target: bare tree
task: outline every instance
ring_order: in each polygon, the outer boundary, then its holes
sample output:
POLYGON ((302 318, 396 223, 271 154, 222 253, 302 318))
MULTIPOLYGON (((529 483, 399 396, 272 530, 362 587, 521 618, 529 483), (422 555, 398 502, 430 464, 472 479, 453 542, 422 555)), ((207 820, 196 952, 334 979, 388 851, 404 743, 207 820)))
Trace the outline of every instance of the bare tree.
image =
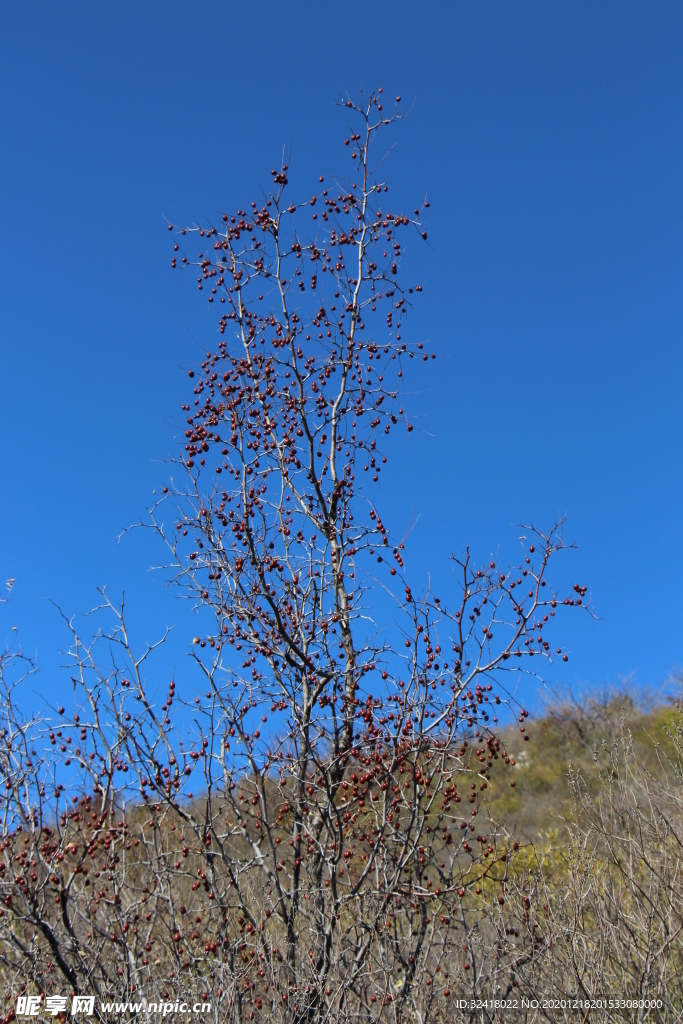
POLYGON ((387 115, 380 89, 361 102, 347 101, 350 180, 324 183, 306 200, 289 200, 287 164, 272 172, 271 190, 217 224, 174 229, 174 265, 198 269, 198 288, 219 311, 219 342, 190 375, 196 396, 184 405, 187 444, 173 477, 151 512, 151 525, 168 552, 162 569, 195 608, 199 627, 191 648, 205 696, 192 699, 173 680, 159 706, 146 674, 151 648, 135 653, 122 610, 105 596, 100 611, 112 621, 88 641, 70 620, 74 709, 55 722, 21 723, 5 688, 7 757, 15 759, 2 804, 6 825, 1 964, 11 984, 70 985, 74 991, 129 998, 139 992, 208 993, 217 1019, 302 1022, 453 1019, 453 998, 480 999, 512 990, 516 956, 505 942, 509 858, 518 845, 486 812, 485 793, 514 764, 496 734, 498 707, 514 705, 509 680, 563 653, 547 637, 558 606, 585 607, 585 586, 561 600, 546 583, 548 563, 563 546, 561 524, 546 533, 525 527, 520 566, 502 571, 493 560, 454 559, 455 589, 448 601, 412 587, 405 572, 404 539, 394 538, 379 506, 390 432, 408 423, 404 372, 436 357, 407 340, 407 316, 423 286, 401 284, 400 264, 408 239, 425 240, 425 201, 409 213, 392 209, 376 152, 379 138, 401 118, 399 97, 387 115), (55 756, 33 761, 27 749, 43 740, 55 756))

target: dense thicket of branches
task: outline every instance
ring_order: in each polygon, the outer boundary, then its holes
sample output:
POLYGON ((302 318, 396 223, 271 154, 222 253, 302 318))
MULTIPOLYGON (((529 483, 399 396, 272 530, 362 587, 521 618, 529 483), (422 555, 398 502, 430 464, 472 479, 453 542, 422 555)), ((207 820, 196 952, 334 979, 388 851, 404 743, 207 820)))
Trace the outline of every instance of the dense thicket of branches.
MULTIPOLYGON (((453 593, 441 600, 408 581, 403 541, 391 533, 379 490, 387 434, 403 425, 410 432, 404 374, 429 354, 407 339, 407 315, 422 286, 402 284, 400 269, 407 238, 424 239, 424 203, 408 213, 393 208, 374 164, 378 140, 401 116, 384 113, 381 90, 360 103, 347 102, 351 175, 347 183, 324 183, 306 200, 289 200, 287 165, 274 171, 271 191, 213 226, 174 229, 174 264, 198 268, 198 287, 219 312, 218 344, 190 374, 194 395, 184 404, 186 445, 150 523, 165 545, 167 577, 192 601, 201 625, 191 647, 204 695, 191 698, 185 680, 171 681, 159 699, 151 648, 136 654, 122 611, 104 596, 102 629, 85 639, 70 619, 74 705, 25 721, 15 701, 18 654, 8 652, 3 663, 3 851, 0 968, 11 999, 23 987, 125 998, 141 993, 210 996, 216 1020, 305 1022, 452 1020, 455 999, 507 999, 520 991, 585 994, 588 970, 598 991, 602 951, 580 961, 570 942, 599 924, 573 927, 559 957, 555 926, 572 907, 569 895, 542 920, 535 910, 543 868, 520 861, 519 841, 486 812, 491 785, 514 785, 513 761, 497 733, 498 707, 509 705, 514 676, 563 653, 548 637, 557 609, 584 606, 585 586, 559 597, 546 580, 549 562, 562 547, 561 531, 525 529, 517 568, 457 559, 453 593)), ((671 854, 657 898, 678 882, 671 854)), ((586 850, 599 833, 599 817, 586 823, 586 850)), ((620 962, 619 928, 614 925, 613 962, 620 962)), ((478 1008, 475 1019, 495 1019, 497 1011, 478 1008)), ((662 954, 646 977, 660 977, 662 954)))
POLYGON ((654 772, 637 757, 632 734, 623 724, 609 731, 595 753, 595 768, 600 784, 596 798, 589 795, 589 779, 570 767, 568 780, 574 799, 574 812, 554 849, 545 851, 545 863, 532 862, 529 872, 521 871, 510 894, 525 941, 519 943, 518 975, 520 991, 531 993, 569 990, 600 1014, 603 1000, 630 1000, 633 1005, 605 1017, 634 1020, 677 1020, 683 1009, 683 718, 680 706, 669 735, 672 748, 670 755, 657 744, 654 772), (647 1004, 659 999, 663 1006, 647 1011, 647 1004))

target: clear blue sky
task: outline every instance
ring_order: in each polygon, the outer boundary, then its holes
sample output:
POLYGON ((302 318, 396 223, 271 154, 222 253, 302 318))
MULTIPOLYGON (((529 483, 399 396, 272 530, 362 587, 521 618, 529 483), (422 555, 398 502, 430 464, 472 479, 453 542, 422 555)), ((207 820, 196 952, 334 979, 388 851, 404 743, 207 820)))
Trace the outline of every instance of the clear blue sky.
POLYGON ((143 536, 116 543, 120 528, 141 516, 154 488, 165 481, 164 458, 175 451, 179 404, 186 396, 184 367, 215 338, 215 323, 188 280, 171 273, 167 223, 209 218, 248 199, 291 145, 290 180, 305 193, 316 176, 343 167, 346 120, 332 106, 340 91, 379 84, 414 105, 387 165, 387 177, 409 205, 429 193, 431 244, 420 253, 425 295, 413 327, 442 357, 415 403, 418 425, 385 487, 392 529, 404 527, 414 506, 419 517, 408 551, 413 582, 431 574, 445 594, 450 550, 515 556, 516 522, 568 515, 567 536, 579 544, 561 574, 590 585, 600 622, 574 621, 566 635, 572 658, 558 681, 578 688, 601 687, 633 672, 640 686, 658 686, 683 660, 682 428, 683 8, 679 3, 338 3, 188 5, 167 3, 6 4, 1 39, 0 422, 3 462, 0 496, 0 578, 17 577, 12 603, 0 615, 3 633, 16 623, 25 646, 40 655, 42 688, 67 688, 56 652, 68 640, 49 599, 75 614, 88 608, 100 583, 127 592, 134 635, 151 640, 164 622, 181 622, 171 655, 181 679, 192 626, 146 572, 156 555, 143 536))

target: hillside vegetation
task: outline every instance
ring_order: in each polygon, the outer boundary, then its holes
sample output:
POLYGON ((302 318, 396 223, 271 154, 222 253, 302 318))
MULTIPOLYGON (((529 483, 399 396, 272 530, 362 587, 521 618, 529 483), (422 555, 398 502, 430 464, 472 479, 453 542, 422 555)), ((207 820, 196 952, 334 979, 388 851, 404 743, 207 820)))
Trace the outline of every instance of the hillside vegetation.
MULTIPOLYGON (((462 816, 476 813, 482 849, 476 857, 467 843, 438 841, 439 870, 419 860, 389 902, 372 891, 341 902, 336 928, 369 947, 369 965, 358 971, 354 989, 363 1022, 456 1020, 454 1002, 486 1000, 484 982, 493 986, 494 1006, 467 1008, 461 1019, 491 1022, 507 1019, 565 1021, 594 1019, 676 1021, 683 1009, 683 885, 683 715, 678 705, 645 708, 626 693, 599 700, 557 703, 519 733, 511 727, 500 735, 501 762, 492 752, 492 769, 471 813, 448 786, 425 819, 433 835, 438 821, 455 831, 462 816), (422 981, 402 1000, 413 969, 422 981)), ((252 826, 235 829, 223 793, 173 811, 151 803, 99 810, 98 799, 84 795, 72 812, 41 832, 39 854, 32 862, 30 837, 20 830, 7 836, 2 847, 8 871, 0 874, 6 896, 0 929, 0 968, 10 1012, 18 993, 38 987, 48 993, 61 991, 64 977, 82 971, 112 986, 129 960, 140 980, 127 990, 152 1000, 157 992, 203 993, 214 1001, 215 1020, 308 1020, 286 997, 300 998, 288 980, 282 954, 288 936, 278 917, 273 888, 253 888, 242 878, 256 841, 252 826), (27 905, 20 909, 21 872, 47 858, 60 872, 44 878, 43 924, 36 928, 27 905)), ((379 835, 370 807, 359 808, 339 885, 354 888, 364 873, 379 835)), ((266 813, 287 837, 293 823, 289 787, 272 780, 267 789, 266 813)), ((327 998, 354 967, 353 950, 340 947, 328 973, 327 998)), ((303 901, 319 900, 326 887, 312 859, 299 883, 303 901)), ((296 855, 284 838, 278 871, 293 876, 296 855)), ((427 780, 428 763, 404 760, 407 775, 427 780)), ((249 806, 255 795, 246 777, 237 789, 240 805, 249 806)), ((319 1019, 336 1024, 342 1011, 330 1004, 319 1019)), ((314 989, 313 959, 304 997, 314 989)), ((468 781, 477 764, 461 769, 468 781)))
POLYGON ((644 701, 625 690, 582 702, 567 700, 554 702, 525 730, 531 742, 524 742, 521 733, 511 726, 500 735, 508 751, 516 762, 515 787, 511 788, 506 777, 497 785, 494 778, 488 803, 493 817, 499 817, 509 827, 515 827, 529 840, 536 840, 549 830, 562 830, 572 818, 577 797, 569 783, 571 773, 580 776, 585 793, 597 798, 602 787, 600 769, 607 764, 617 740, 628 741, 638 762, 655 776, 670 767, 670 762, 676 758, 674 739, 678 713, 673 704, 653 703, 647 709, 644 701))

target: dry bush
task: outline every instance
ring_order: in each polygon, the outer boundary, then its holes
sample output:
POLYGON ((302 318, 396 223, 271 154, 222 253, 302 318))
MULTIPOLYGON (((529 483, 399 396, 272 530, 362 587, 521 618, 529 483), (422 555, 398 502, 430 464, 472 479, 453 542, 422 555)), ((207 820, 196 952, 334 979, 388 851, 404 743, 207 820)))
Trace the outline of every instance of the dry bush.
POLYGON ((515 828, 520 838, 542 845, 545 833, 564 829, 566 821, 571 818, 574 801, 572 790, 567 784, 570 769, 581 774, 587 793, 597 799, 603 783, 594 768, 595 750, 626 729, 633 738, 633 754, 645 768, 656 774, 661 757, 676 757, 670 735, 674 733, 675 711, 657 695, 637 692, 630 687, 623 686, 581 698, 560 695, 546 701, 541 712, 533 722, 533 743, 524 746, 521 735, 511 727, 503 728, 498 736, 517 762, 516 785, 514 791, 498 788, 489 796, 488 805, 492 814, 505 820, 508 828, 515 828))
MULTIPOLYGON (((552 1020, 575 1020, 577 1009, 595 1019, 678 1021, 683 1008, 683 716, 679 707, 667 734, 668 750, 657 742, 635 737, 622 718, 621 728, 607 708, 592 707, 607 728, 594 748, 594 772, 569 766, 568 785, 574 808, 563 829, 555 831, 550 839, 520 853, 512 867, 508 895, 516 960, 516 990, 528 999, 564 999, 570 1002, 555 1008, 552 1020)), ((651 724, 657 725, 658 714, 652 716, 651 724)))

